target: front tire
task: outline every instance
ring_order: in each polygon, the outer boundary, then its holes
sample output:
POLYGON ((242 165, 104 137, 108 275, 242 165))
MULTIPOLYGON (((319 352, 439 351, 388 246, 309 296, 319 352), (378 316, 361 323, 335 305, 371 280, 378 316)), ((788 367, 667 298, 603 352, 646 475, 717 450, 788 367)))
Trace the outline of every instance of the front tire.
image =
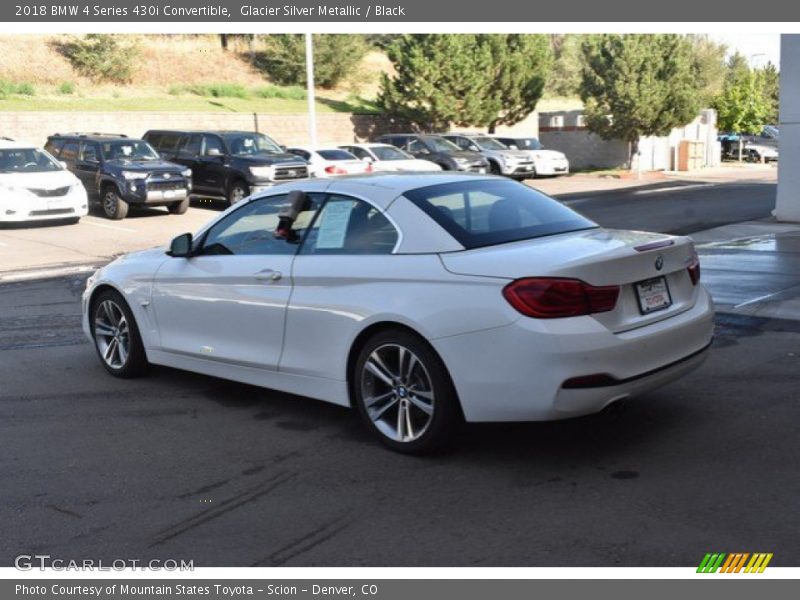
POLYGON ((184 214, 188 211, 190 200, 188 196, 180 201, 172 204, 167 207, 170 214, 180 215, 184 214))
POLYGON ((128 304, 116 290, 105 290, 99 294, 93 303, 90 318, 92 336, 97 353, 105 369, 112 375, 122 378, 131 378, 141 375, 146 370, 147 364, 146 356, 137 325, 128 304))
POLYGON ((352 376, 352 389, 353 401, 365 425, 385 445, 395 451, 410 454, 425 454, 440 448, 446 443, 462 421, 457 395, 443 363, 431 346, 419 336, 405 330, 393 329, 377 333, 366 342, 359 353, 352 376))
POLYGON ((118 191, 114 185, 108 185, 104 190, 102 196, 102 206, 105 216, 112 220, 122 220, 128 215, 129 206, 127 202, 121 198, 118 191))
POLYGON ((228 201, 230 205, 234 205, 250 195, 250 189, 246 182, 242 180, 237 180, 232 183, 228 192, 228 201))
POLYGON ((502 174, 499 164, 493 161, 489 161, 489 169, 490 173, 494 175, 501 176, 502 174))

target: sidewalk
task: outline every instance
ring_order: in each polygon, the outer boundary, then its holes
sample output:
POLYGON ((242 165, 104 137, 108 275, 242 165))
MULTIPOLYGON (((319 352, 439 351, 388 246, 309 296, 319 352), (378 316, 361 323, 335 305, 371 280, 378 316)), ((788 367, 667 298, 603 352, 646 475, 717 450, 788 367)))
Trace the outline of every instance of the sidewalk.
POLYGON ((734 182, 777 181, 777 167, 773 165, 725 163, 721 166, 692 172, 670 171, 666 172, 642 173, 641 179, 637 179, 634 173, 632 178, 594 173, 579 173, 555 178, 528 180, 527 184, 548 194, 564 199, 576 198, 584 195, 592 196, 617 191, 637 188, 666 189, 676 186, 718 184, 734 182))
POLYGON ((718 312, 767 318, 800 320, 800 224, 781 223, 768 219, 730 225, 692 234, 701 258, 702 280, 714 298, 718 312))

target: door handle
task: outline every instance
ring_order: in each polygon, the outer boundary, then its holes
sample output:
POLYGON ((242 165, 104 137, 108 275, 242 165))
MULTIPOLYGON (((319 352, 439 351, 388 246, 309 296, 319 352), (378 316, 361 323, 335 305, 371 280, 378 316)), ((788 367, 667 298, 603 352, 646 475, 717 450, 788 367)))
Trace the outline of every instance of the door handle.
POLYGON ((255 279, 261 281, 279 281, 282 277, 282 273, 271 269, 265 269, 255 274, 255 279))

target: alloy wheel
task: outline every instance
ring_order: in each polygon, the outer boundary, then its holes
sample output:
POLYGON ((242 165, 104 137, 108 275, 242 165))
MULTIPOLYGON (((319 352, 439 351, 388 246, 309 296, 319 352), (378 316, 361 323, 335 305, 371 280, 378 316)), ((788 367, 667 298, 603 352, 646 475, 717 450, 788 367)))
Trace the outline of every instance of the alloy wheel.
POLYGON ((403 345, 391 343, 382 345, 372 351, 364 364, 361 375, 361 388, 364 407, 368 416, 378 430, 386 437, 397 442, 412 442, 422 436, 431 424, 435 407, 435 398, 432 382, 427 369, 418 356, 403 345))
POLYGON ((101 357, 108 366, 114 369, 120 369, 124 367, 130 354, 131 347, 130 332, 128 322, 121 308, 112 300, 103 300, 95 312, 94 329, 95 342, 101 357))

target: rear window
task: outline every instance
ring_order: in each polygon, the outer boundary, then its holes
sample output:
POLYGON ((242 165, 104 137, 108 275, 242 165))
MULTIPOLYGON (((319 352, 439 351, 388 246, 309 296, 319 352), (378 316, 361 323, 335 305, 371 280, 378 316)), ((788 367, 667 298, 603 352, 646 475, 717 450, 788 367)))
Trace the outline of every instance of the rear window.
POLYGON ((326 149, 322 150, 318 150, 317 152, 320 156, 326 160, 332 161, 343 160, 354 160, 357 158, 352 154, 344 150, 332 149, 326 149))
POLYGON ((405 196, 425 212, 466 248, 474 248, 586 229, 595 228, 597 224, 566 207, 557 201, 521 183, 499 179, 477 179, 467 181, 430 186, 406 192, 405 196))

